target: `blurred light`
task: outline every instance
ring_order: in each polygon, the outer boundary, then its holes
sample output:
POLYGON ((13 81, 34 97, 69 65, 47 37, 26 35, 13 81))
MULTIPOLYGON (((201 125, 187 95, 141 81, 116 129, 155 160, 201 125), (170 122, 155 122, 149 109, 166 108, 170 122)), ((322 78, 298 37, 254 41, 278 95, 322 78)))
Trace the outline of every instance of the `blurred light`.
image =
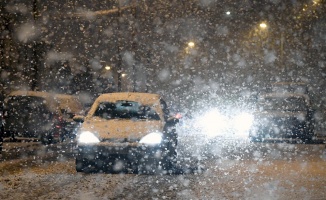
POLYGON ((153 132, 143 137, 139 142, 140 143, 146 144, 149 145, 157 145, 161 143, 162 139, 162 133, 158 132, 153 132))
POLYGON ((193 42, 189 42, 188 45, 188 47, 193 48, 195 45, 195 43, 193 42))
POLYGON ((248 132, 250 129, 253 123, 254 117, 249 113, 239 113, 233 120, 234 127, 236 131, 236 132, 240 132, 240 133, 244 132, 248 132))
POLYGON ((93 133, 89 131, 85 131, 81 132, 81 133, 78 138, 78 143, 89 144, 99 143, 100 141, 98 137, 93 133))
POLYGON ((226 15, 230 15, 231 13, 232 12, 228 11, 227 10, 226 15))
POLYGON ((126 77, 128 75, 124 73, 120 75, 122 76, 120 77, 126 77))
POLYGON ((216 109, 212 109, 212 110, 204 114, 198 119, 197 126, 202 130, 204 134, 210 137, 213 137, 224 134, 228 126, 228 119, 223 115, 216 109))
POLYGON ((182 115, 179 113, 178 112, 175 116, 175 118, 180 119, 182 118, 182 115))
POLYGON ((320 3, 320 0, 313 0, 313 4, 316 5, 320 3))
POLYGON ((108 66, 105 66, 106 71, 107 70, 110 70, 111 68, 111 67, 107 65, 108 66))
POLYGON ((267 24, 266 23, 262 23, 259 25, 261 29, 262 27, 263 29, 267 28, 267 24))

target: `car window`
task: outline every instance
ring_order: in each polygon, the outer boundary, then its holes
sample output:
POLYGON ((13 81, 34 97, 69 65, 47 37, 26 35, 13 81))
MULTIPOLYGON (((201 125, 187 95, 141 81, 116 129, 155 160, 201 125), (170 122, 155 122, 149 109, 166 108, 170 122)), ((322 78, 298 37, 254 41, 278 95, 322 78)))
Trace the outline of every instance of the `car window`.
POLYGON ((131 101, 125 101, 121 100, 114 103, 109 102, 101 103, 100 103, 95 112, 94 115, 105 119, 129 119, 138 120, 142 119, 151 120, 160 120, 160 118, 158 114, 150 106, 142 105, 137 102, 131 101))
POLYGON ((25 96, 14 96, 9 98, 6 105, 7 109, 7 110, 10 114, 19 115, 23 115, 24 113, 31 114, 47 113, 51 111, 49 109, 46 105, 47 101, 43 98, 39 97, 25 96))
POLYGON ((301 98, 293 97, 291 98, 265 98, 261 100, 260 99, 259 105, 261 109, 266 110, 274 110, 293 111, 303 111, 307 110, 307 104, 305 100, 306 99, 301 98))

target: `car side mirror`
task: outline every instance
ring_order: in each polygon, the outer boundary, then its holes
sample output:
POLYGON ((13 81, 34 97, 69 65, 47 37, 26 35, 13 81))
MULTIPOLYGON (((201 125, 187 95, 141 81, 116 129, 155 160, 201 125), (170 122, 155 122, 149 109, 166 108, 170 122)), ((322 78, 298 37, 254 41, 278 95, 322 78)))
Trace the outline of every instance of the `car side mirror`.
POLYGON ((179 119, 174 117, 171 117, 167 119, 167 124, 172 126, 177 124, 178 122, 179 124, 179 119))
POLYGON ((4 108, 6 109, 3 109, 2 114, 3 119, 4 118, 8 117, 9 111, 8 113, 8 109, 4 108))
POLYGON ((82 123, 84 122, 84 116, 80 115, 77 115, 73 117, 73 119, 75 122, 82 123))

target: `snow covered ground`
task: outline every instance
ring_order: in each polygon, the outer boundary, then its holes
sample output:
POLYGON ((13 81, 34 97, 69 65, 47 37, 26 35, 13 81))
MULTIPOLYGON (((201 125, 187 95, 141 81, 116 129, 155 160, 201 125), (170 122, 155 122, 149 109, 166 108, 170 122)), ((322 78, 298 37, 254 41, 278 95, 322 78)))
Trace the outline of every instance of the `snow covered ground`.
POLYGON ((80 199, 84 200, 93 199, 326 199, 326 153, 324 144, 264 144, 260 143, 256 144, 241 142, 237 147, 235 141, 223 142, 216 146, 209 146, 202 144, 205 148, 192 145, 191 137, 180 138, 178 167, 180 170, 168 175, 154 175, 96 173, 76 173, 73 154, 69 151, 70 147, 63 145, 55 147, 38 147, 37 155, 28 155, 24 158, 4 160, 0 163, 0 199, 10 199, 14 200, 25 199, 80 199))

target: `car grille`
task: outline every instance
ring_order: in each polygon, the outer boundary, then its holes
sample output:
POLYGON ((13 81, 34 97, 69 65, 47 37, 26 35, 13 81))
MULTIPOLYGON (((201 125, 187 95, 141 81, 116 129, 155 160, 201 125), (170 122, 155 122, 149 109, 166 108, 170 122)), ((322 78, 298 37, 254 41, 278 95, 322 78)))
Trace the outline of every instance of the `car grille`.
POLYGON ((103 142, 114 143, 134 143, 139 141, 139 139, 123 138, 110 138, 103 140, 103 142))

